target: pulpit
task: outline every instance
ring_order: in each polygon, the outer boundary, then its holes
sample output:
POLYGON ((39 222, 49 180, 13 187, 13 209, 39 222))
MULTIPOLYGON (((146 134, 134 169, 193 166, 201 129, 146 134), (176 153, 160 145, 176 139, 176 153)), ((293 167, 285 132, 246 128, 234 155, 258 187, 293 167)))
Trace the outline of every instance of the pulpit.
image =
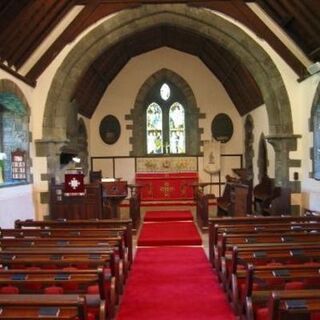
POLYGON ((120 211, 119 206, 122 201, 127 197, 128 193, 127 181, 122 181, 118 179, 112 179, 109 181, 102 179, 101 183, 102 187, 103 197, 103 203, 104 207, 103 214, 105 219, 114 218, 120 218, 120 211))

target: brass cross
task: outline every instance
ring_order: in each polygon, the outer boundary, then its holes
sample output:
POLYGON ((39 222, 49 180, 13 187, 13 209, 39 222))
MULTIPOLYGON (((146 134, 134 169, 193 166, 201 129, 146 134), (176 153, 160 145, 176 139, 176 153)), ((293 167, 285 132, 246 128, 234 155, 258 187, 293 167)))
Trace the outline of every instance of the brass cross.
POLYGON ((160 187, 160 190, 163 194, 164 192, 164 197, 168 197, 170 196, 170 192, 174 190, 174 187, 170 186, 171 185, 167 182, 166 181, 162 187, 160 187))

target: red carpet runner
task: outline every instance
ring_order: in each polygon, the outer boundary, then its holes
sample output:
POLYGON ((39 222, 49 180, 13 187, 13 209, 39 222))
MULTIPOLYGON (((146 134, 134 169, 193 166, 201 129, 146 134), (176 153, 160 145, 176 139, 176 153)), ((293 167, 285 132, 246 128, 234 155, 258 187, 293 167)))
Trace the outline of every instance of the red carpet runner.
POLYGON ((164 211, 147 211, 144 218, 144 222, 148 222, 150 221, 154 222, 159 221, 192 221, 193 219, 191 212, 187 210, 183 210, 177 211, 179 210, 173 211, 168 211, 162 210, 164 211))
POLYGON ((177 222, 161 222, 157 223, 153 222, 148 223, 144 223, 138 242, 138 246, 156 246, 179 245, 201 245, 202 241, 199 234, 197 229, 194 223, 187 221, 177 222))
MULTIPOLYGON (((235 319, 227 302, 225 295, 219 285, 202 247, 165 247, 146 248, 139 248, 136 254, 135 260, 126 285, 124 295, 120 307, 117 320, 227 320, 235 319)), ((161 224, 163 227, 166 223, 161 222, 159 223, 148 223, 143 226, 161 224)), ((189 224, 189 222, 180 222, 180 228, 184 224, 189 224)), ((179 233, 178 226, 175 231, 179 233)))

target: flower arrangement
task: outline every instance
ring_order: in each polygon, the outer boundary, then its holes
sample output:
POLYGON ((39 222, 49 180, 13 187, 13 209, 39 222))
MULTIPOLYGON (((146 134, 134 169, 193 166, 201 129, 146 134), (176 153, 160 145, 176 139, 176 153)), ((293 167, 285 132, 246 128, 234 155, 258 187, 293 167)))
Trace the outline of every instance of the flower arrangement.
POLYGON ((7 157, 5 153, 0 152, 0 184, 4 182, 3 177, 4 161, 6 158, 7 160, 7 157))

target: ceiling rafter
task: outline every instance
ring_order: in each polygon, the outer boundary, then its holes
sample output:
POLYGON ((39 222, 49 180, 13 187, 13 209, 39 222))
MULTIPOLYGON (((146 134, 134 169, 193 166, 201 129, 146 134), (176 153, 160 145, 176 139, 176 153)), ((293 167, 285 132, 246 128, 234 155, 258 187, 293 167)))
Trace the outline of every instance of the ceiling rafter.
POLYGON ((129 59, 142 53, 165 46, 194 55, 199 57, 212 73, 215 74, 235 103, 236 107, 241 115, 245 114, 263 103, 263 101, 260 90, 249 72, 233 54, 232 54, 218 44, 197 34, 187 30, 168 25, 161 25, 163 26, 154 27, 129 36, 104 52, 96 59, 82 76, 75 88, 73 98, 78 102, 80 114, 90 118, 93 115, 98 103, 112 81, 129 59))

